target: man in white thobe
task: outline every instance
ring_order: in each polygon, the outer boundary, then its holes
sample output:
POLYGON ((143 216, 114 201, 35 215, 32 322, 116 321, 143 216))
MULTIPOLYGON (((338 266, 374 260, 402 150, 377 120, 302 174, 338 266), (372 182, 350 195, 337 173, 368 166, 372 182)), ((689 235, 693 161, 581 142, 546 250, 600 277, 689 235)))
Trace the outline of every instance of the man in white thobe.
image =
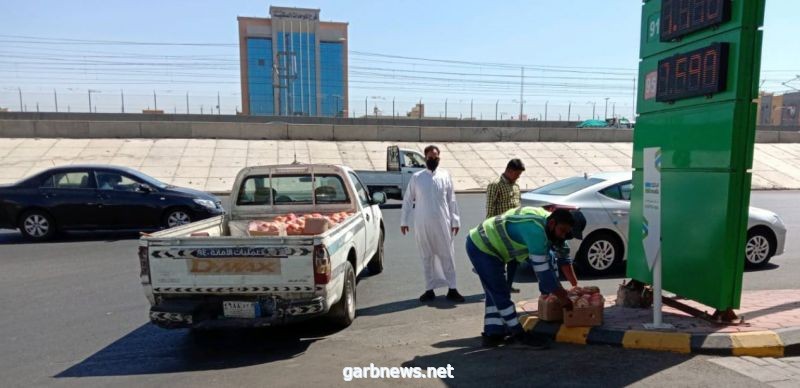
POLYGON ((447 299, 456 302, 464 302, 464 298, 457 292, 453 237, 458 233, 460 226, 460 217, 451 177, 446 171, 438 169, 439 159, 439 148, 432 145, 425 148, 426 165, 427 169, 415 173, 411 178, 406 189, 402 208, 401 231, 404 235, 409 231, 410 220, 413 213, 413 232, 421 254, 427 291, 420 298, 421 303, 435 299, 434 289, 448 287, 447 299))

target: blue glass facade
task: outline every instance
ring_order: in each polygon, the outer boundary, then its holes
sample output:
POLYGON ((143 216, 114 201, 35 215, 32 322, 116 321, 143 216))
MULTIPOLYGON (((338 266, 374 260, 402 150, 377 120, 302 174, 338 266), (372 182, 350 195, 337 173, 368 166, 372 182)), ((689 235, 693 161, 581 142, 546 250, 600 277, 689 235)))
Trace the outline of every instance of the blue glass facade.
POLYGON ((344 89, 344 59, 343 44, 336 42, 320 42, 321 92, 321 108, 323 116, 331 116, 340 115, 344 107, 344 100, 345 96, 344 89))
POLYGON ((316 35, 312 33, 302 33, 296 32, 290 33, 278 32, 276 37, 278 54, 278 74, 281 84, 279 111, 280 115, 294 115, 313 116, 317 115, 316 70, 316 51, 315 47, 316 35))
POLYGON ((272 43, 271 39, 259 38, 248 38, 247 43, 248 75, 249 99, 250 115, 271 115, 275 114, 274 109, 273 86, 272 81, 272 43))

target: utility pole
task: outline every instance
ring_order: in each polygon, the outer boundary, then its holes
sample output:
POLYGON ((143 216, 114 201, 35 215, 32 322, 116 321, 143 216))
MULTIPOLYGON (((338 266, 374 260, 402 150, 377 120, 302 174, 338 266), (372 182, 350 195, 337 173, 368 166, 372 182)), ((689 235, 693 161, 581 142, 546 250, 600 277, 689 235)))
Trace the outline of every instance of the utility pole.
POLYGON ((546 101, 545 104, 545 110, 544 117, 544 121, 547 121, 548 105, 549 101, 546 101))
POLYGON ((23 112, 24 110, 23 100, 21 88, 18 88, 19 93, 20 107, 20 111, 23 112))
POLYGON ((189 108, 189 94, 187 91, 186 96, 186 114, 188 115, 190 111, 189 108))
POLYGON ((470 105, 470 119, 474 119, 473 112, 473 100, 471 100, 470 105))
POLYGON ((523 100, 524 86, 524 67, 521 67, 520 91, 520 111, 519 120, 522 120, 523 112, 524 98, 523 100))
POLYGON ((613 102, 612 105, 612 117, 616 118, 615 109, 615 102, 613 102))
POLYGON ((569 101, 568 108, 568 116, 567 120, 569 123, 571 116, 571 101, 569 101))
POLYGON ((605 97, 605 105, 604 120, 607 120, 607 110, 609 97, 605 97))
POLYGON ((392 106, 392 116, 394 119, 395 115, 395 97, 393 97, 392 106))
POLYGON ((498 119, 498 112, 499 104, 499 100, 496 101, 495 117, 495 121, 499 120, 498 119))
POLYGON ((57 114, 58 112, 58 106, 57 93, 55 89, 54 90, 54 94, 55 110, 57 114))
POLYGON ((445 102, 445 109, 444 113, 445 115, 445 119, 447 119, 447 115, 448 103, 448 99, 446 99, 445 102))
POLYGON ((92 113, 92 105, 91 96, 92 90, 90 89, 88 90, 89 108, 89 112, 92 113))
POLYGON ((368 97, 365 97, 365 118, 368 118, 368 97))
POLYGON ((37 100, 36 105, 36 111, 38 114, 40 110, 39 109, 39 104, 37 100))
POLYGON ((218 90, 217 99, 217 105, 218 115, 222 114, 221 113, 220 106, 220 94, 218 90))
POLYGON ((153 91, 154 103, 154 110, 158 110, 157 105, 157 99, 155 90, 153 91))
POLYGON ((121 112, 124 113, 125 113, 124 93, 124 92, 121 88, 121 112))
POLYGON ((201 105, 200 110, 202 116, 203 113, 203 105, 201 105))

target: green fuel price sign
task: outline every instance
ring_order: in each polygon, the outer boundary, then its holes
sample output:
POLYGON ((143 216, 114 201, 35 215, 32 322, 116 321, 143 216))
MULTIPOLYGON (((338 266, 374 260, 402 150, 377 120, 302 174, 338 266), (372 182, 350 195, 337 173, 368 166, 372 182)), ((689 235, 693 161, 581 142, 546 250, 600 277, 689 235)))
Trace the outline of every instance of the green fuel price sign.
POLYGON ((634 136, 634 188, 630 214, 628 276, 649 283, 653 279, 644 253, 643 178, 645 148, 659 147, 660 152, 661 254, 664 289, 722 310, 739 307, 740 300, 750 186, 755 127, 755 106, 761 51, 761 27, 765 0, 644 0, 642 14, 637 120, 634 136))

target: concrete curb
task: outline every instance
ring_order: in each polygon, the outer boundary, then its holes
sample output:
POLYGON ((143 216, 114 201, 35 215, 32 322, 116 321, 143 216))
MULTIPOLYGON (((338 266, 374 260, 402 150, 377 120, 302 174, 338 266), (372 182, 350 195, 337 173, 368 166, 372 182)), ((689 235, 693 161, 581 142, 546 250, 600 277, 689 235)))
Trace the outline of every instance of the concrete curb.
POLYGON ((720 333, 698 334, 679 332, 609 329, 602 326, 569 328, 558 322, 548 322, 539 320, 536 316, 518 308, 519 319, 525 330, 546 336, 557 342, 584 345, 603 345, 633 349, 665 351, 687 354, 703 354, 721 356, 784 357, 800 355, 800 327, 761 331, 733 333, 720 333))

